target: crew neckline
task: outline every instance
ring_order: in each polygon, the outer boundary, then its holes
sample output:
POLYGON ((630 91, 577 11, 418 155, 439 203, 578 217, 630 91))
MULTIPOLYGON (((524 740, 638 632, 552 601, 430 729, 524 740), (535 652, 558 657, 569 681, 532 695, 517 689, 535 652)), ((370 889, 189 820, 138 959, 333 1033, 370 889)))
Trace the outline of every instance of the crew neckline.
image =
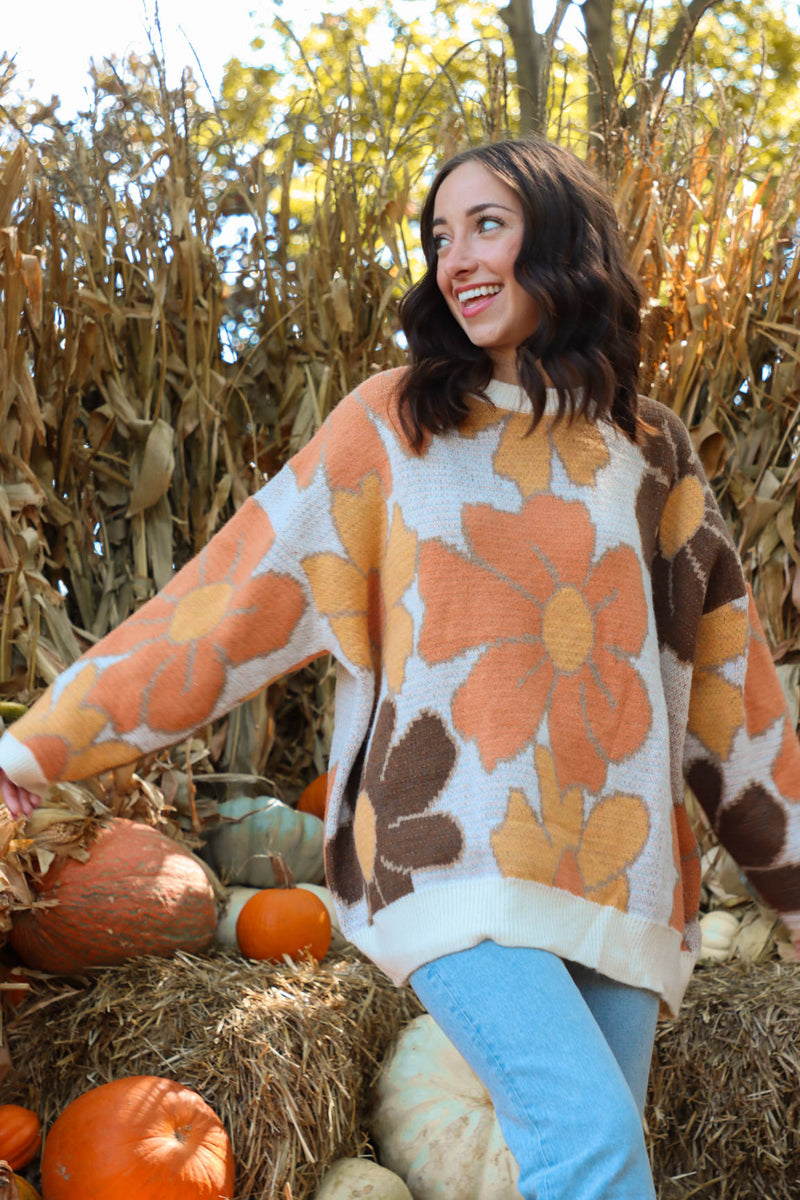
MULTIPOLYGON (((509 411, 527 413, 531 413, 531 402, 529 396, 522 386, 491 379, 485 388, 485 393, 496 407, 509 411)), ((546 395, 545 412, 557 411, 558 403, 558 394, 554 388, 546 388, 546 395)))

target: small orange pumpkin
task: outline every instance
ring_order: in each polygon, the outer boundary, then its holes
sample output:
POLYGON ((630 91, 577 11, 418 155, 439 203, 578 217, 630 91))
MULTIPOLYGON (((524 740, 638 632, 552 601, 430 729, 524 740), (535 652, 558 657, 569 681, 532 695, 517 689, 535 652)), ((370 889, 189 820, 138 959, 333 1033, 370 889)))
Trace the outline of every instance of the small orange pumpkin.
POLYGON ((13 1172, 8 1162, 0 1159, 0 1200, 41 1200, 38 1192, 27 1180, 13 1172))
POLYGON ((106 1200, 111 1196, 128 1196, 146 1200, 233 1200, 234 1160, 230 1139, 219 1117, 196 1092, 172 1080, 153 1076, 124 1077, 93 1088, 66 1106, 48 1131, 42 1158, 42 1191, 47 1200, 106 1200))
POLYGON ((25 1179, 15 1173, 12 1177, 17 1188, 18 1200, 41 1200, 41 1197, 34 1187, 25 1179))
POLYGON ((322 900, 311 892, 295 887, 291 873, 279 856, 272 856, 273 869, 279 886, 259 891, 244 904, 236 922, 236 937, 240 950, 245 957, 258 960, 279 961, 286 955, 293 959, 307 952, 319 962, 329 950, 332 933, 330 914, 322 900))
POLYGON ((296 806, 298 811, 310 813, 324 820, 327 799, 328 777, 328 772, 325 772, 310 783, 302 792, 296 806))
POLYGON ((16 1104, 0 1105, 0 1160, 5 1160, 14 1171, 26 1166, 32 1161, 39 1149, 42 1135, 40 1119, 37 1112, 16 1104))

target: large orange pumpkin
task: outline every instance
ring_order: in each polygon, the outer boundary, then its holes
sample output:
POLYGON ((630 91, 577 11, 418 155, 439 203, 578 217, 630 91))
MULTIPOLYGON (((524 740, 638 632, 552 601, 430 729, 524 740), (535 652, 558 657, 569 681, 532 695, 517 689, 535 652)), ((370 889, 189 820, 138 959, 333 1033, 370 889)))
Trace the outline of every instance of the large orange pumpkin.
POLYGON ((218 1116, 196 1092, 172 1080, 150 1076, 120 1078, 84 1093, 64 1109, 47 1133, 42 1158, 42 1191, 47 1200, 108 1200, 112 1197, 140 1200, 233 1200, 234 1162, 230 1139, 218 1116))
POLYGON ((36 888, 39 897, 58 901, 57 906, 28 909, 14 915, 10 940, 17 953, 30 967, 56 973, 82 970, 88 967, 116 965, 132 957, 145 954, 167 955, 179 949, 196 952, 211 944, 218 917, 213 888, 201 863, 177 843, 149 826, 118 818, 100 831, 84 863, 68 857, 58 858, 36 888))
POLYGON ((310 813, 324 820, 327 799, 328 773, 326 772, 314 780, 304 789, 299 798, 296 806, 298 811, 310 813))
POLYGON ((38 1151, 41 1143, 41 1124, 38 1114, 33 1110, 14 1104, 0 1105, 0 1160, 5 1160, 14 1171, 26 1166, 31 1162, 38 1151))
POLYGON ((236 937, 240 950, 245 957, 260 960, 280 961, 285 954, 294 959, 306 951, 318 960, 322 959, 330 946, 332 930, 330 916, 325 905, 319 897, 301 888, 288 886, 260 890, 243 905, 236 924, 236 937))

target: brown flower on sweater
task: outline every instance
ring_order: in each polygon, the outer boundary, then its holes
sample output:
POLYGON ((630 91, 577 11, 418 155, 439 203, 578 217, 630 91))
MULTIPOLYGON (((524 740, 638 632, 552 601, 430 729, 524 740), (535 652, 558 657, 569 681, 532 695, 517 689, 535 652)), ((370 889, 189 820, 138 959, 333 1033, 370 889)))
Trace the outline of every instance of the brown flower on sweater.
POLYGON ((398 742, 392 744, 396 721, 395 703, 387 699, 381 706, 355 801, 349 799, 347 817, 325 849, 327 861, 336 870, 330 874, 331 887, 348 903, 355 903, 365 892, 370 918, 381 908, 414 890, 412 873, 427 868, 448 866, 458 861, 464 844, 460 823, 449 814, 430 811, 450 776, 457 755, 454 743, 440 718, 425 711, 410 724, 398 742))

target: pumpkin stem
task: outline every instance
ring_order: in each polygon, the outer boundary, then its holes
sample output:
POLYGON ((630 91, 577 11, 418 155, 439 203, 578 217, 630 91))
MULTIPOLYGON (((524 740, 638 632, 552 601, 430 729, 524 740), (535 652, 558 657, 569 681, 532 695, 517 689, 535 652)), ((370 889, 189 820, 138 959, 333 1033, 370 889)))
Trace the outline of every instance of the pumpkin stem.
POLYGON ((270 860, 275 878, 275 882, 274 886, 278 888, 295 888, 295 882, 293 874, 281 853, 270 854, 270 860))

